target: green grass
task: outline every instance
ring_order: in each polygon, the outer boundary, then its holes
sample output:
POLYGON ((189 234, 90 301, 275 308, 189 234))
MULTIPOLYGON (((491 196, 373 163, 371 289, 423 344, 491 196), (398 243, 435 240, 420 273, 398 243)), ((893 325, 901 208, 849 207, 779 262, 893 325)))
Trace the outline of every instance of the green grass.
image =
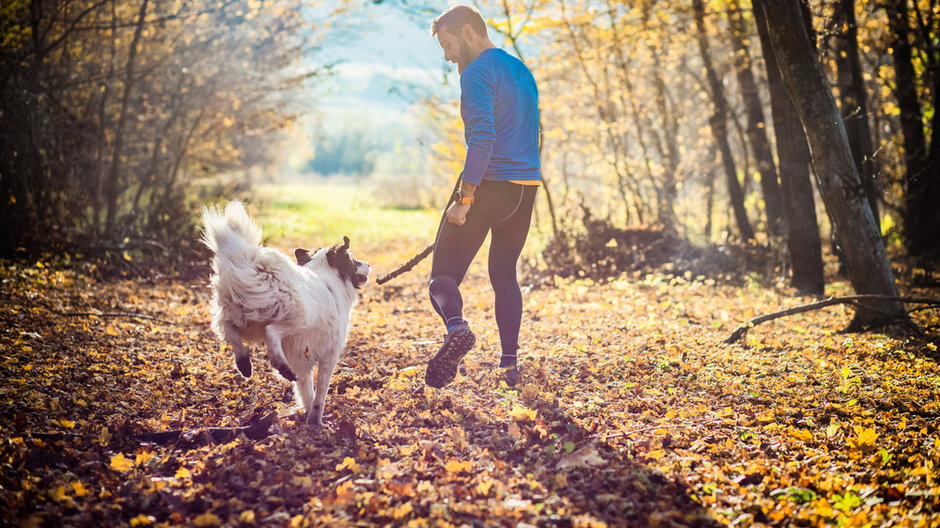
POLYGON ((349 236, 354 247, 377 248, 388 245, 432 243, 441 213, 429 210, 404 210, 377 206, 370 188, 352 183, 319 182, 306 184, 262 185, 253 190, 249 211, 262 227, 266 244, 278 246, 298 246, 314 248, 330 245, 341 241, 343 236, 349 236))

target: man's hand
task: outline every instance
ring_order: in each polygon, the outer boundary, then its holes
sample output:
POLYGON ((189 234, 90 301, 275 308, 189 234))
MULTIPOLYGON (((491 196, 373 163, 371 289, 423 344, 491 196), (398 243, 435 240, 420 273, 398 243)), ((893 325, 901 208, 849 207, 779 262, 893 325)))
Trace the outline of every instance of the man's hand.
POLYGON ((447 222, 458 225, 463 225, 466 220, 466 216, 471 206, 470 204, 465 204, 451 203, 446 212, 447 222))

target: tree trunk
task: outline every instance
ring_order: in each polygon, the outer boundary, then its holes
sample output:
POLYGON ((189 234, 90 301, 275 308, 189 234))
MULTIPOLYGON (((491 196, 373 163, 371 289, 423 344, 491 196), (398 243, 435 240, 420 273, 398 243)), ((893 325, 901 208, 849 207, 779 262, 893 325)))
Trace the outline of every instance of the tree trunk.
POLYGON ((752 69, 752 63, 749 50, 745 41, 746 27, 742 18, 737 0, 730 3, 729 18, 731 25, 731 38, 735 50, 737 66, 737 76, 747 116, 747 137, 752 148, 760 178, 760 182, 765 201, 768 230, 771 235, 781 235, 785 232, 783 202, 778 181, 777 170, 766 128, 766 122, 758 88, 752 69))
POLYGON ((693 4, 698 37, 699 47, 708 81, 710 94, 714 107, 714 112, 710 120, 710 129, 719 149, 725 174, 729 197, 740 236, 744 240, 748 241, 754 239, 754 234, 749 222, 744 204, 744 194, 737 176, 728 136, 727 126, 728 112, 728 103, 724 95, 721 82, 711 61, 704 20, 704 7, 703 0, 693 0, 693 4))
MULTIPOLYGON (((882 240, 855 168, 841 116, 806 32, 794 29, 804 27, 798 5, 790 0, 756 0, 764 7, 768 32, 783 80, 800 115, 809 143, 820 191, 845 244, 843 248, 850 279, 856 293, 899 296, 882 240)), ((859 308, 848 329, 855 330, 871 326, 880 326, 907 318, 903 305, 896 301, 884 300, 859 308)))
POLYGON ((105 228, 105 238, 109 238, 113 233, 120 179, 122 167, 122 154, 125 137, 124 133, 128 117, 128 108, 135 81, 136 58, 144 26, 149 0, 142 0, 137 19, 135 31, 131 42, 125 71, 125 75, 121 105, 114 133, 114 140, 112 160, 108 178, 105 184, 105 205, 106 209, 105 228))
POLYGON ((841 109, 853 158, 874 217, 879 220, 878 201, 881 197, 876 178, 877 171, 873 159, 874 152, 868 119, 867 100, 863 79, 863 73, 859 56, 857 34, 858 30, 855 14, 855 0, 837 0, 834 7, 833 17, 831 21, 830 44, 837 67, 841 109))
POLYGON ((780 164, 780 177, 787 217, 787 243, 792 269, 792 286, 803 293, 818 295, 824 293, 824 280, 821 242, 809 169, 811 161, 805 135, 796 110, 783 83, 767 30, 766 19, 761 2, 754 2, 754 14, 762 49, 768 80, 777 150, 780 164))
POLYGON ((929 195, 938 193, 938 169, 928 170, 927 149, 921 107, 916 89, 917 78, 912 59, 913 50, 910 41, 911 31, 906 1, 894 0, 886 9, 891 30, 894 34, 892 45, 896 83, 895 94, 900 111, 900 123, 903 136, 904 154, 906 167, 905 184, 906 188, 903 227, 908 251, 911 255, 920 256, 929 254, 937 249, 939 235, 930 227, 940 224, 936 195, 932 202, 929 195))

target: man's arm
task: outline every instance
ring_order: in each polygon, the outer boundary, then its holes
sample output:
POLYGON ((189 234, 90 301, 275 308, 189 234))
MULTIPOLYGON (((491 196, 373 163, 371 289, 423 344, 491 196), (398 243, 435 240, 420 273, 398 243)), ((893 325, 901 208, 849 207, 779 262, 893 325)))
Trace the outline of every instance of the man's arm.
POLYGON ((464 123, 467 145, 467 153, 461 180, 465 183, 479 185, 488 166, 496 140, 494 108, 495 104, 495 81, 492 70, 486 64, 479 67, 466 69, 461 77, 461 111, 464 123))

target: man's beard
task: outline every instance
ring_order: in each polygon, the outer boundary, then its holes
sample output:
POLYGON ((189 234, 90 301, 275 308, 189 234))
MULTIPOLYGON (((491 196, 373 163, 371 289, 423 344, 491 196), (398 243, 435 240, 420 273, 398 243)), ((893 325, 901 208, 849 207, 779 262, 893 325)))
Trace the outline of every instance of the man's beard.
POLYGON ((469 45, 463 37, 459 37, 459 44, 457 60, 458 74, 462 73, 464 69, 473 59, 469 45))

